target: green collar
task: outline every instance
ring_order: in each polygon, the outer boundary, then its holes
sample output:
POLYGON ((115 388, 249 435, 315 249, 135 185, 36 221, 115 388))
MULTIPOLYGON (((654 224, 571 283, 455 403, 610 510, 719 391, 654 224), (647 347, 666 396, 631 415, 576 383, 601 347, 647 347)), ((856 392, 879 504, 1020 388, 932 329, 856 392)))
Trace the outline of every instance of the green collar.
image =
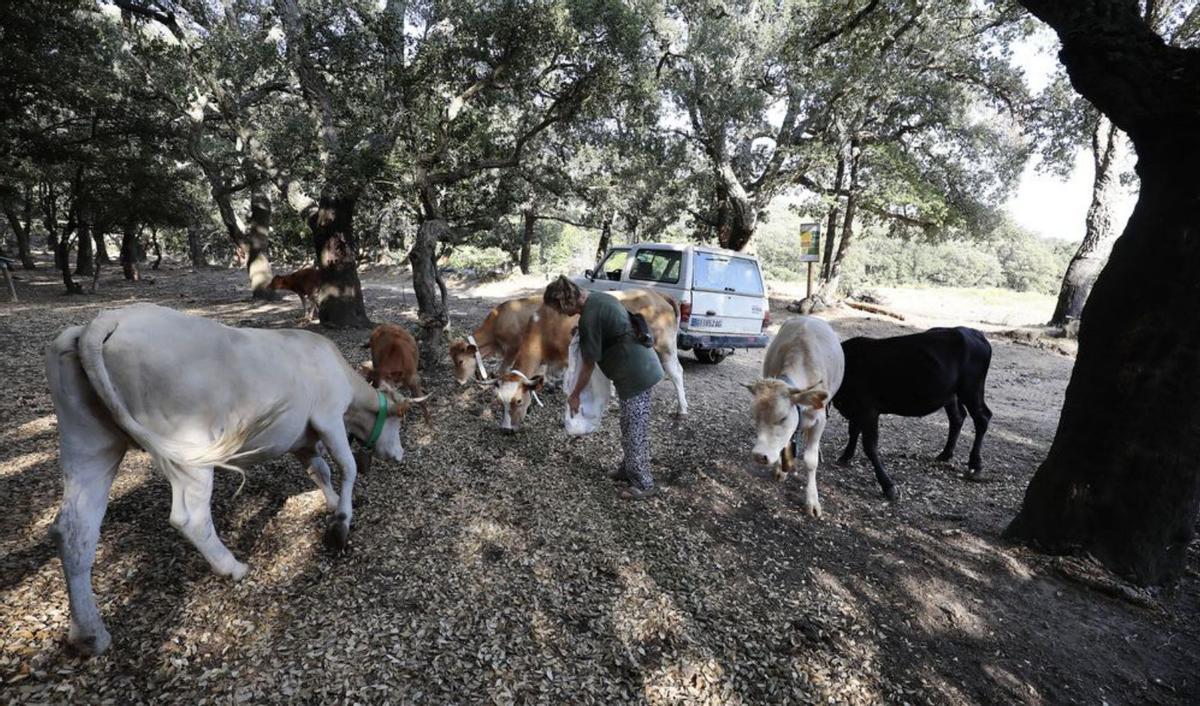
POLYGON ((367 440, 365 445, 369 449, 373 448, 375 444, 381 436, 387 415, 388 407, 387 400, 382 391, 377 392, 379 403, 379 409, 378 409, 374 426, 370 436, 367 440))

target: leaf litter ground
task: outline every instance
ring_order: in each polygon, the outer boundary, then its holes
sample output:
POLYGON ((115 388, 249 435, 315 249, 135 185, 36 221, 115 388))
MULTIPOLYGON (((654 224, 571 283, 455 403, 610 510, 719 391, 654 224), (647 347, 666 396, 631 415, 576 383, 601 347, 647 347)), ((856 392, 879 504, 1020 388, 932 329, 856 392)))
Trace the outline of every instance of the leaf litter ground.
MULTIPOLYGON (((933 462, 944 441, 945 419, 883 420, 881 450, 904 495, 893 505, 882 499, 862 453, 848 469, 829 464, 846 440, 846 422, 834 413, 825 437, 819 480, 825 518, 816 522, 803 516, 803 478, 781 486, 746 463, 753 434, 741 383, 756 378, 762 352, 742 352, 713 367, 683 356, 691 417, 678 424, 669 383, 655 390, 653 466, 665 494, 634 505, 618 499, 605 475, 620 458, 616 408, 595 436, 570 440, 560 428, 563 393, 551 393, 517 436, 499 435, 488 389, 456 386, 445 365, 421 373, 434 396, 432 426, 411 413, 403 435, 409 457, 401 466, 377 462, 359 480, 350 549, 335 557, 322 548, 323 502, 296 461, 284 459, 252 468, 241 496, 236 475, 218 473, 213 503, 218 533, 252 571, 238 584, 212 575, 202 557, 168 524, 170 489, 139 451, 128 455, 112 491, 94 571, 94 588, 115 643, 100 659, 80 659, 66 649, 67 607, 61 567, 47 536, 61 493, 53 409, 45 383, 43 351, 60 329, 89 321, 100 309, 149 300, 239 326, 298 327, 301 311, 294 297, 275 303, 249 302, 239 271, 159 270, 152 285, 103 277, 99 295, 67 298, 51 272, 19 273, 21 304, 1 303, 0 494, 6 510, 0 517, 0 702, 226 703, 246 701, 580 703, 1062 703, 1195 703, 1200 696, 1197 555, 1180 586, 1161 593, 1107 591, 1071 578, 1089 570, 1005 544, 999 537, 1052 438, 1072 359, 998 338, 987 392, 995 418, 985 446, 986 483, 960 479, 972 431, 968 423, 954 463, 933 462)), ((377 269, 363 276, 368 309, 377 321, 415 322, 415 304, 397 273, 377 269)), ((454 334, 470 328, 515 286, 458 284, 451 289, 454 334)), ((894 335, 910 330, 878 318, 838 311, 829 317, 840 335, 894 335)), ((321 330, 357 362, 368 330, 321 330)), ((776 322, 789 316, 775 301, 776 322)))

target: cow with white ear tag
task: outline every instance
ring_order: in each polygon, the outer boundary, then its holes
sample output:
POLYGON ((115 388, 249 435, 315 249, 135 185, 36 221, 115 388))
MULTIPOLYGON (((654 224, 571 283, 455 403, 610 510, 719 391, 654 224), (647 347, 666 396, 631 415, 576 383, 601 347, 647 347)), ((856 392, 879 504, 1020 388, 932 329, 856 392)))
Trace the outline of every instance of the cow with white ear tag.
POLYGON ((799 316, 784 323, 766 351, 762 379, 744 386, 754 394, 753 412, 757 438, 751 455, 755 462, 765 466, 779 465, 774 474, 777 480, 784 481, 789 477, 794 463, 792 439, 798 437, 798 448, 807 472, 805 509, 812 517, 821 517, 821 509, 816 482, 820 441, 827 419, 827 403, 839 389, 844 375, 845 363, 840 342, 828 323, 815 317, 799 316))

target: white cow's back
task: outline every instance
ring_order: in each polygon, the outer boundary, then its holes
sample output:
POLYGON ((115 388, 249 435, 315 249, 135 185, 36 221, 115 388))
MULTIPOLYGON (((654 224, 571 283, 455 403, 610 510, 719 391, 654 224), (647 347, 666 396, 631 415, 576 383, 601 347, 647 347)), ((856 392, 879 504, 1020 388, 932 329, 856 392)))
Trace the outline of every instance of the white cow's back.
POLYGON ((845 371, 845 363, 840 341, 830 325, 822 319, 810 316, 797 316, 783 323, 767 349, 763 365, 763 377, 769 379, 787 375, 798 388, 807 388, 818 384, 832 398, 841 386, 845 371))

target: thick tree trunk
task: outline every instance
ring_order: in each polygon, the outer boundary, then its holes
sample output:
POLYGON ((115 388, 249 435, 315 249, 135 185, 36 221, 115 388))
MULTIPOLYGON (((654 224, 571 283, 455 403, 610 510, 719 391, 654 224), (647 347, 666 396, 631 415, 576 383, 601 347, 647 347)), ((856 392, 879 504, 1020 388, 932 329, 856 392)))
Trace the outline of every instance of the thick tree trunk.
POLYGON ((530 273, 530 269, 531 247, 535 237, 537 215, 532 209, 527 209, 522 212, 523 218, 523 232, 518 263, 521 273, 527 275, 530 273))
POLYGON ((76 257, 76 274, 82 277, 90 277, 96 270, 96 259, 92 252, 92 246, 95 242, 91 236, 92 227, 91 216, 91 209, 85 205, 79 209, 79 253, 76 257))
POLYGON ((1112 211, 1119 193, 1119 165, 1120 133, 1110 120, 1101 115, 1093 129, 1092 138, 1092 150, 1094 165, 1094 176, 1091 202, 1086 217, 1085 237, 1066 270, 1050 325, 1061 326, 1080 317, 1086 300, 1119 232, 1114 224, 1112 211))
POLYGON ((205 268, 207 264, 204 253, 201 235, 201 230, 198 224, 193 222, 188 224, 187 231, 187 237, 188 243, 190 264, 193 271, 205 268))
POLYGON ((1064 45, 1060 56, 1076 88, 1130 137, 1137 153, 1141 186, 1137 205, 1083 309, 1078 350, 1054 443, 1027 489, 1022 508, 1005 534, 1052 552, 1086 551, 1112 570, 1144 586, 1172 581, 1183 573, 1200 506, 1200 321, 1200 288, 1195 285, 1200 266, 1200 184, 1193 175, 1200 158, 1200 125, 1193 117, 1200 112, 1200 67, 1196 51, 1167 47, 1139 18, 1137 3, 1114 0, 1064 4, 1055 0, 1020 0, 1056 30, 1064 45))
MULTIPOLYGON (((357 267, 357 245, 353 229, 353 221, 356 198, 351 196, 338 196, 326 193, 321 196, 316 212, 309 219, 321 285, 316 295, 321 323, 326 326, 363 328, 370 325, 365 309, 357 267)), ((255 260, 251 259, 247 267, 252 267, 255 260)))
POLYGON ((757 208, 735 175, 730 164, 724 162, 718 170, 717 189, 717 216, 716 220, 718 241, 722 248, 739 251, 746 247, 756 231, 757 223, 757 208))
POLYGON ((131 281, 140 281, 139 255, 140 247, 140 227, 130 220, 123 225, 120 259, 125 279, 131 281))
POLYGON ((56 246, 55 259, 58 264, 66 291, 67 295, 83 294, 82 287, 75 282, 73 278, 70 260, 71 247, 73 240, 68 233, 64 233, 56 239, 56 246))
POLYGON ((93 238, 95 246, 95 259, 97 263, 106 265, 112 264, 112 260, 108 252, 106 240, 107 224, 97 223, 94 229, 93 238))
MULTIPOLYGON (((272 272, 269 260, 269 238, 272 215, 272 206, 269 193, 269 182, 257 167, 250 165, 245 169, 247 178, 257 181, 251 192, 251 214, 248 232, 246 233, 244 248, 247 256, 246 265, 249 277, 252 297, 256 299, 273 300, 278 299, 277 292, 269 288, 272 272)), ((356 268, 353 275, 353 282, 358 283, 356 268)), ((352 218, 353 201, 350 205, 352 218)), ((351 221, 347 221, 348 229, 351 221)), ((361 292, 359 298, 361 304, 361 292)))
POLYGON ((448 223, 439 217, 424 221, 420 226, 409 258, 413 273, 413 286, 418 304, 419 334, 422 361, 425 366, 433 365, 443 357, 445 345, 445 331, 449 322, 444 292, 437 269, 437 243, 449 235, 448 223))
POLYGON ((249 277, 252 299, 273 300, 278 298, 277 292, 268 288, 272 275, 268 254, 272 211, 268 188, 269 184, 261 170, 247 159, 245 170, 246 178, 252 182, 250 223, 245 229, 235 211, 231 190, 216 167, 207 162, 200 162, 210 183, 210 191, 222 222, 235 249, 239 265, 246 268, 249 277))
POLYGON ((75 274, 82 277, 93 275, 95 266, 93 254, 92 221, 92 209, 86 202, 79 206, 79 219, 77 240, 78 244, 78 251, 75 274))
POLYGON ((23 269, 32 270, 37 268, 31 254, 29 227, 31 222, 28 216, 28 205, 26 206, 27 216, 24 223, 16 212, 7 206, 3 209, 10 226, 14 232, 17 244, 18 254, 23 269))
POLYGON ((161 243, 158 236, 157 228, 152 228, 152 238, 151 242, 153 251, 155 255, 155 260, 152 265, 152 269, 157 270, 159 269, 162 261, 162 250, 161 243))

